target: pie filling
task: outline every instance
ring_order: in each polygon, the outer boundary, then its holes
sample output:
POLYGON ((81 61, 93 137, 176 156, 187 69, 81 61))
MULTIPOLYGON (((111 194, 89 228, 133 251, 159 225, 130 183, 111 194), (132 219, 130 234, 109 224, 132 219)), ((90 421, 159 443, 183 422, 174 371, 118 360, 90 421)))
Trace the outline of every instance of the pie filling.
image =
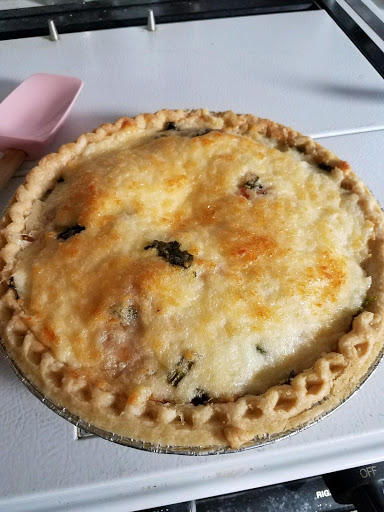
POLYGON ((353 319, 367 295, 371 280, 363 270, 374 225, 364 217, 355 194, 341 186, 342 172, 325 164, 318 165, 294 148, 280 148, 260 136, 247 137, 217 130, 177 132, 172 122, 166 131, 151 137, 139 131, 130 143, 92 155, 91 149, 67 164, 54 188, 34 203, 26 221, 27 245, 18 255, 10 283, 16 289, 29 330, 53 355, 79 375, 90 376, 100 385, 123 391, 130 401, 143 386, 155 402, 204 404, 202 403, 232 401, 246 394, 259 394, 312 366, 321 355, 335 350, 340 337, 350 330, 353 319))

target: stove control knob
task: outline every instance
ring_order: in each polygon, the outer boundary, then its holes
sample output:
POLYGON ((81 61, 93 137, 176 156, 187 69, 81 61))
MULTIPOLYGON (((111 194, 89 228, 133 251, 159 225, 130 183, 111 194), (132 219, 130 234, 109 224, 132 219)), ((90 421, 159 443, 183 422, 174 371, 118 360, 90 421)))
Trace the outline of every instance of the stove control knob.
POLYGON ((384 512, 384 462, 374 464, 323 475, 323 479, 330 490, 335 501, 341 504, 353 504, 358 512, 384 512))

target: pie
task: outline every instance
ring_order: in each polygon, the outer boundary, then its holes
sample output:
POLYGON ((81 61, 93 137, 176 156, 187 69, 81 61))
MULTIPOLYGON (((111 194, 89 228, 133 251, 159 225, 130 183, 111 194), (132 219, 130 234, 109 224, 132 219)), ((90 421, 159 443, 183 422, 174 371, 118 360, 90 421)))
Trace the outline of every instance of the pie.
POLYGON ((182 449, 237 449, 299 429, 336 407, 355 390, 371 371, 383 351, 384 215, 371 193, 345 162, 309 138, 269 120, 226 112, 166 110, 104 125, 41 160, 18 189, 1 222, 1 269, 0 330, 6 354, 39 393, 70 414, 72 421, 80 419, 123 442, 130 440, 182 449))

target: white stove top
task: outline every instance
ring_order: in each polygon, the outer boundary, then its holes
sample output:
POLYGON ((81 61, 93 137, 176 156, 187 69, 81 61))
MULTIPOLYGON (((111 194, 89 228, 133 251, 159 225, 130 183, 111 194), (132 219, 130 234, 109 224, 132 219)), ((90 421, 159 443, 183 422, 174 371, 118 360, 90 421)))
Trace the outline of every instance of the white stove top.
MULTIPOLYGON (((131 114, 163 108, 205 106, 213 110, 231 109, 266 116, 321 138, 321 142, 347 160, 384 205, 383 159, 384 137, 384 82, 323 11, 308 12, 159 25, 157 33, 149 33, 140 27, 64 35, 57 44, 41 37, 0 42, 0 100, 20 81, 36 71, 76 75, 84 80, 85 87, 56 144, 71 140, 84 131, 124 114, 131 114)), ((48 410, 18 381, 4 360, 0 360, 0 510, 13 511, 90 510, 129 511, 280 482, 354 466, 384 460, 384 408, 381 391, 384 384, 384 364, 351 400, 330 416, 300 434, 266 447, 230 455, 195 457, 153 454, 119 446, 97 438, 75 439, 75 427, 48 410)), ((22 179, 16 176, 0 196, 0 206, 4 206, 22 179)))

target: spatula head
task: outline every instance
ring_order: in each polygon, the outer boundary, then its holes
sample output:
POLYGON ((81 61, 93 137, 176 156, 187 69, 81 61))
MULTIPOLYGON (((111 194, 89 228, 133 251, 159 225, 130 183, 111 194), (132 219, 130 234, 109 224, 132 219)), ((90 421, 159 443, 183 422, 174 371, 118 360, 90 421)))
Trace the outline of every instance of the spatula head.
POLYGON ((30 160, 37 159, 44 155, 45 148, 66 118, 83 85, 80 79, 73 77, 40 73, 31 76, 19 85, 0 105, 0 151, 10 148, 20 149, 26 152, 30 160))

